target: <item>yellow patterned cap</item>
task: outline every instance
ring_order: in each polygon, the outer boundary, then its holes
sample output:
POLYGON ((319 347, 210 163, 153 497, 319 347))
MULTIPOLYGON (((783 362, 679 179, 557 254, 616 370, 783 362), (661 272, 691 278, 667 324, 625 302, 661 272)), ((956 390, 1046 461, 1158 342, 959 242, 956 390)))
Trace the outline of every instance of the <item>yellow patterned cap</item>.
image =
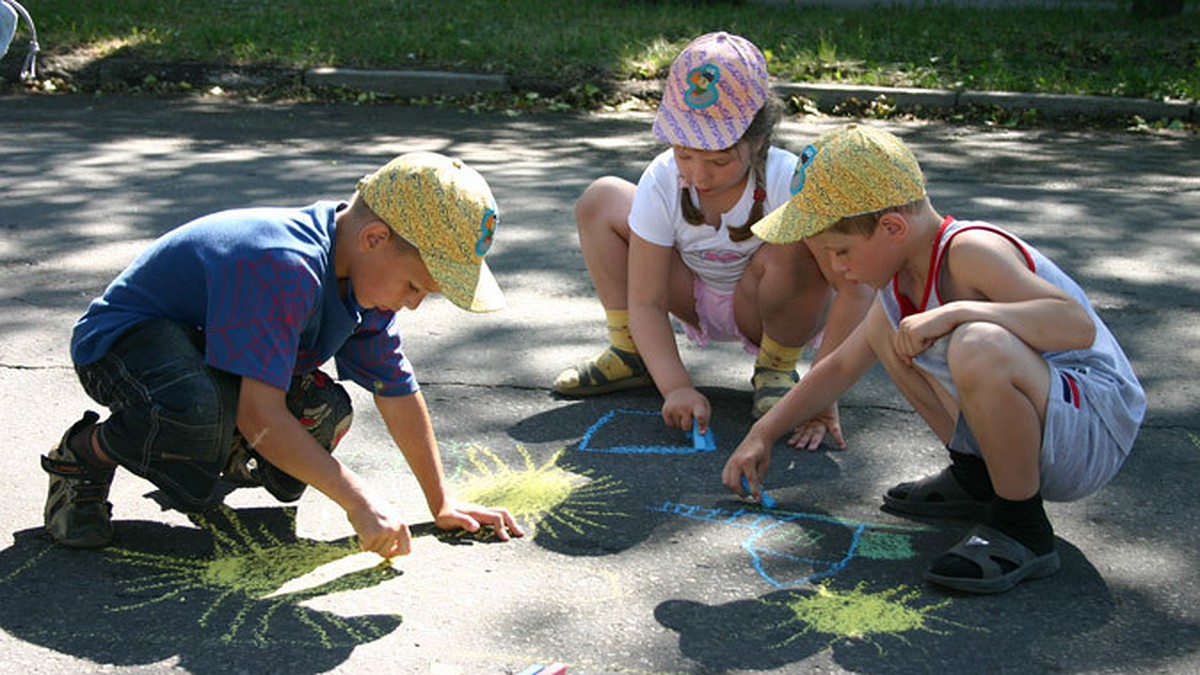
POLYGON ((791 185, 792 197, 788 202, 753 225, 751 229, 761 239, 774 243, 788 243, 816 235, 845 217, 863 214, 916 201, 926 195, 924 176, 913 154, 901 140, 889 132, 870 126, 851 124, 827 132, 802 151, 797 162, 791 185))
POLYGON ((505 306, 503 295, 484 259, 492 243, 498 220, 497 206, 488 185, 482 176, 460 161, 432 152, 415 152, 401 155, 360 181, 357 188, 366 204, 404 239, 416 247, 442 294, 457 306, 473 312, 493 311, 505 306))

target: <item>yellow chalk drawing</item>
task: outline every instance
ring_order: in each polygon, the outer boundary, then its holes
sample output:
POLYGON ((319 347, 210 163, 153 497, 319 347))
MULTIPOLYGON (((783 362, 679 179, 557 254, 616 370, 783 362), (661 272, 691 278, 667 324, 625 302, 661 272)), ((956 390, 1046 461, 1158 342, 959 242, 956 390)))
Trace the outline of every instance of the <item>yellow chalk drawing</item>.
MULTIPOLYGON (((219 639, 227 643, 247 643, 261 648, 282 640, 327 648, 352 646, 383 637, 401 623, 398 616, 343 617, 299 605, 303 601, 340 591, 355 590, 375 585, 398 574, 392 567, 378 565, 378 556, 361 554, 352 539, 335 542, 308 540, 284 541, 263 527, 246 526, 235 511, 222 505, 208 515, 190 515, 194 523, 214 536, 214 550, 210 558, 202 558, 191 555, 167 555, 117 548, 107 549, 104 554, 123 564, 146 572, 123 583, 122 595, 141 595, 147 598, 106 608, 114 612, 132 612, 169 603, 197 603, 202 607, 197 622, 202 627, 224 630, 219 639), (356 562, 335 576, 323 571, 348 559, 356 562), (282 622, 287 623, 286 636, 270 634, 282 622), (227 628, 217 625, 229 621, 227 628)), ((287 512, 294 528, 294 511, 287 512)))
POLYGON ((831 644, 839 639, 861 639, 872 643, 882 654, 883 648, 878 639, 882 635, 893 636, 908 645, 904 634, 915 630, 946 636, 950 631, 934 627, 938 625, 966 628, 970 627, 936 616, 934 612, 950 604, 948 599, 929 605, 918 607, 912 602, 921 597, 920 591, 901 586, 873 593, 865 590, 866 582, 861 582, 851 591, 833 590, 828 583, 815 586, 814 591, 794 594, 786 601, 762 600, 765 604, 785 607, 793 616, 775 627, 790 629, 793 625, 802 624, 804 628, 782 642, 780 647, 813 632, 829 635, 831 644))
POLYGON ((465 448, 469 469, 463 472, 454 491, 463 499, 485 505, 506 507, 518 520, 528 524, 535 535, 558 536, 560 526, 582 535, 588 527, 606 529, 603 519, 628 516, 607 509, 607 497, 626 492, 619 481, 609 476, 595 476, 591 472, 575 473, 559 466, 558 462, 567 449, 562 448, 539 466, 526 448, 518 444, 517 448, 524 465, 513 469, 492 450, 476 444, 465 448))

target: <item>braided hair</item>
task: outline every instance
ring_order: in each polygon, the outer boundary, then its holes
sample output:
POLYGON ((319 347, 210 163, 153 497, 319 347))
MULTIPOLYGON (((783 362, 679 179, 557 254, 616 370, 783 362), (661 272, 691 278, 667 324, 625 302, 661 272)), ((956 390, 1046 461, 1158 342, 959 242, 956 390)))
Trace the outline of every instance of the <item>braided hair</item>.
MULTIPOLYGON (((740 242, 750 238, 753 234, 750 227, 764 216, 766 193, 765 187, 767 158, 774 130, 782 118, 783 104, 776 96, 769 96, 765 105, 757 112, 738 143, 744 142, 758 147, 750 162, 755 184, 754 201, 747 222, 739 227, 730 227, 728 231, 731 241, 740 242)), ((682 211, 685 221, 692 225, 705 225, 705 219, 701 208, 693 202, 689 188, 683 187, 681 191, 681 201, 682 211)))

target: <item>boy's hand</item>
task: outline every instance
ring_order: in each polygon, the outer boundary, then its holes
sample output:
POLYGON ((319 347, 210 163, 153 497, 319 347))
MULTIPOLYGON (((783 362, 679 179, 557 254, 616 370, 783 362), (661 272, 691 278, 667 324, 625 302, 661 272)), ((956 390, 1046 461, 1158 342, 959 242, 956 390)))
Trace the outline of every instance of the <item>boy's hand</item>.
POLYGON ((945 306, 908 316, 902 319, 894 335, 894 349, 910 365, 913 358, 924 352, 940 338, 954 329, 956 325, 951 312, 945 306))
POLYGON ((701 433, 706 433, 711 417, 711 405, 707 398, 693 387, 680 387, 670 392, 665 398, 662 410, 662 415, 664 422, 667 426, 691 432, 693 418, 698 422, 701 433))
POLYGON ((435 524, 439 529, 446 530, 462 529, 473 533, 479 530, 481 526, 490 526, 501 541, 508 541, 511 536, 522 537, 524 533, 507 510, 501 507, 486 507, 474 504, 448 501, 445 507, 435 517, 435 524))
POLYGON ((382 508, 375 504, 370 504, 368 507, 347 515, 358 537, 360 548, 364 551, 374 552, 386 559, 411 553, 411 536, 407 525, 399 519, 387 504, 382 508))
POLYGON ((827 433, 838 449, 844 449, 846 445, 840 425, 840 419, 837 404, 835 403, 817 416, 797 426, 786 444, 797 450, 817 451, 827 433))
POLYGON ((742 441, 727 461, 722 474, 722 483, 726 488, 742 497, 747 496, 741 480, 744 476, 751 489, 751 496, 756 499, 761 499, 760 486, 767 472, 770 462, 771 444, 751 431, 742 441))

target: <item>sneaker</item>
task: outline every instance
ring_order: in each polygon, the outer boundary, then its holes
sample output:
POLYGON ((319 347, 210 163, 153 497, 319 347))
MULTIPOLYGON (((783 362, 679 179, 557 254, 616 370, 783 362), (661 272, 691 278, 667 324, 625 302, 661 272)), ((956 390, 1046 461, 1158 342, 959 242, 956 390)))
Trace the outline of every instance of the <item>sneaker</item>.
POLYGON ((307 488, 306 484, 283 471, 261 457, 258 452, 248 447, 240 433, 235 433, 232 444, 233 449, 222 473, 222 478, 237 487, 264 487, 273 496, 281 502, 288 503, 298 501, 307 488))
POLYGON ((561 395, 572 397, 587 397, 627 389, 652 385, 653 381, 647 370, 639 353, 625 351, 611 346, 599 355, 565 370, 558 375, 554 383, 554 390, 561 395))
POLYGON ((92 466, 80 461, 70 449, 69 439, 79 433, 89 433, 100 417, 96 412, 89 411, 66 431, 59 444, 41 459, 42 468, 49 473, 49 489, 44 511, 45 529, 54 541, 62 545, 75 548, 96 548, 109 544, 114 536, 111 518, 111 504, 106 500, 116 471, 92 466))
POLYGON ((756 366, 751 382, 754 389, 752 409, 752 414, 755 419, 759 418, 763 415, 782 399, 799 380, 799 374, 795 371, 785 371, 756 366))
POLYGON ((240 433, 235 431, 231 444, 231 449, 229 457, 220 477, 237 487, 261 487, 261 483, 255 475, 258 463, 257 454, 252 455, 240 433))

